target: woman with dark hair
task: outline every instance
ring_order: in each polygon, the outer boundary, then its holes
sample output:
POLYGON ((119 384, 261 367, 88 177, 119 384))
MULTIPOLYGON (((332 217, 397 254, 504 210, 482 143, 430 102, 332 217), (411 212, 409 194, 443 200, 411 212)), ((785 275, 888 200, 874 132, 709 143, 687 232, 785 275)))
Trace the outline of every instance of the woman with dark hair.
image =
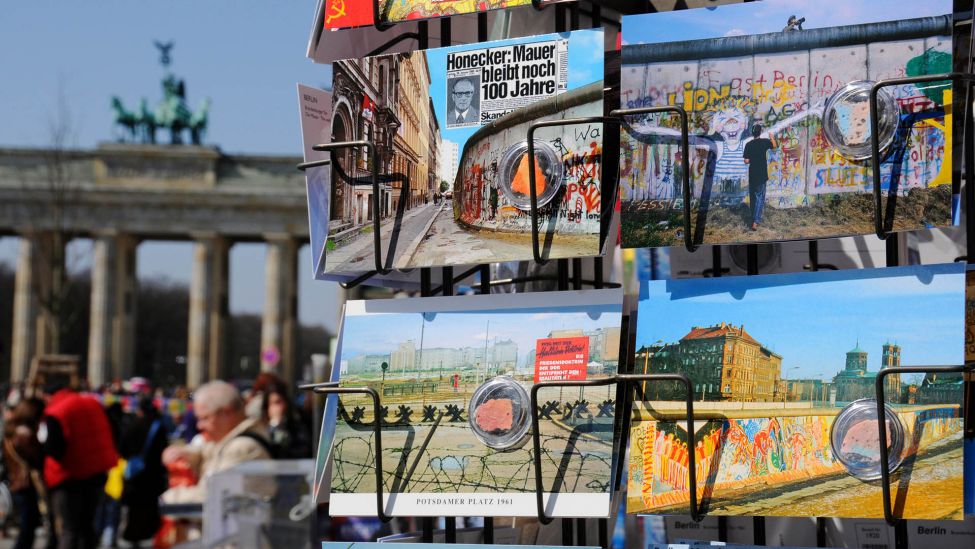
POLYGON ((167 435, 158 411, 150 397, 145 396, 140 398, 135 421, 123 434, 120 446, 120 455, 127 460, 123 492, 121 502, 128 512, 122 534, 122 538, 132 543, 133 547, 138 547, 140 542, 153 537, 162 523, 159 508, 159 497, 168 487, 166 470, 163 466, 161 456, 168 443, 167 435))
POLYGON ((310 457, 309 433, 303 428, 297 412, 292 405, 286 391, 282 385, 271 384, 264 387, 261 414, 262 419, 268 427, 270 442, 274 450, 275 457, 283 459, 294 459, 310 457))
POLYGON ((254 380, 253 384, 245 398, 245 405, 247 416, 256 419, 260 419, 264 406, 264 398, 270 388, 275 387, 286 387, 284 379, 272 372, 261 372, 254 380))

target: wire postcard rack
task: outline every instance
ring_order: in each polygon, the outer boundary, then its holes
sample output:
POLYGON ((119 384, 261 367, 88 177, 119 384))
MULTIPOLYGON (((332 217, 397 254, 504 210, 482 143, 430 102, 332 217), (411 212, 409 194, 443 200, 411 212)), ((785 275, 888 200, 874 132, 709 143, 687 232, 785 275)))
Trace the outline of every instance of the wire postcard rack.
MULTIPOLYGON (((891 191, 884 206, 880 169, 883 163, 897 158, 896 151, 881 152, 878 133, 879 119, 877 100, 880 89, 892 86, 950 81, 963 92, 953 104, 956 116, 956 140, 961 143, 962 154, 953 156, 956 185, 952 194, 959 193, 958 180, 967 183, 961 187, 964 211, 975 212, 975 157, 973 115, 975 75, 972 57, 972 14, 966 24, 956 25, 956 40, 967 41, 967 58, 963 64, 956 62, 956 72, 907 78, 885 79, 872 84, 869 101, 874 232, 886 244, 887 266, 899 266, 899 233, 891 231, 897 202, 891 191)), ((548 524, 554 520, 547 508, 541 480, 538 391, 548 386, 576 387, 617 384, 616 414, 619 452, 625 451, 636 383, 675 381, 684 384, 687 430, 691 448, 694 443, 692 386, 690 380, 681 374, 633 374, 632 354, 626 337, 621 343, 625 358, 618 375, 600 380, 537 383, 531 390, 536 504, 539 523, 548 524)), ((455 276, 451 266, 442 267, 442 285, 432 286, 432 267, 419 267, 421 296, 453 295, 456 283, 478 275, 480 293, 490 293, 492 287, 541 280, 555 280, 559 290, 621 286, 604 278, 603 256, 592 259, 594 279, 583 279, 582 259, 556 259, 557 275, 491 280, 489 265, 478 265, 455 276)), ((550 261, 544 250, 535 185, 534 134, 540 128, 587 123, 626 127, 628 116, 666 114, 680 118, 680 134, 674 138, 684 152, 691 147, 687 114, 680 106, 622 109, 617 105, 605 100, 605 116, 536 122, 527 131, 531 210, 532 263, 542 266, 550 261)), ((905 366, 881 369, 876 378, 878 418, 884 418, 885 395, 883 381, 888 375, 910 373, 958 373, 966 376, 963 412, 966 438, 975 438, 975 392, 972 388, 975 364, 935 366, 905 366)), ((536 11, 553 14, 557 33, 580 28, 581 14, 590 18, 593 27, 605 26, 619 28, 619 20, 603 16, 602 8, 609 5, 602 1, 568 2, 543 6, 539 0, 531 0, 536 11)), ((881 445, 883 513, 886 523, 894 527, 895 549, 908 549, 907 522, 895 514, 891 498, 889 456, 885 445, 881 445)), ((375 276, 388 273, 394 258, 383 260, 379 218, 374 215, 375 268, 341 285, 348 289, 367 283, 375 276)), ((365 394, 371 397, 377 418, 381 418, 381 398, 373 389, 341 387, 331 382, 301 387, 322 395, 365 394)), ((684 247, 691 253, 702 247, 703 227, 694 224, 690 199, 682 202, 684 247)), ((330 159, 300 164, 299 169, 329 164, 337 167, 336 150, 365 146, 374 157, 378 146, 366 140, 316 145, 315 150, 330 151, 330 159)), ((381 453, 382 421, 374 422, 376 447, 377 514, 383 522, 391 519, 384 506, 381 453)), ((416 39, 421 50, 428 46, 430 19, 417 22, 417 32, 401 33, 367 55, 378 55, 406 39, 416 39)), ((689 452, 688 485, 689 490, 688 515, 697 522, 705 516, 698 498, 694 452, 689 452)), ((586 523, 584 519, 561 518, 564 545, 585 544, 586 523)), ((808 239, 808 270, 837 269, 834 265, 819 262, 819 240, 808 239)), ((704 276, 720 277, 729 271, 721 265, 721 245, 712 245, 712 266, 704 276)), ((604 196, 618 195, 618 174, 606 173, 606 162, 602 162, 604 196)), ((758 275, 758 244, 746 244, 747 275, 758 275)), ((682 154, 681 186, 684 196, 690 196, 689 154, 682 154)), ((765 545, 765 517, 754 517, 754 544, 765 545)), ((488 13, 477 13, 479 43, 488 40, 488 13)), ((451 45, 451 18, 441 18, 441 46, 451 45)), ((383 177, 374 158, 371 175, 374 200, 378 201, 378 188, 383 177)), ((432 542, 434 518, 424 517, 421 522, 423 542, 432 542)), ((599 519, 599 541, 604 548, 609 546, 609 519, 599 519)), ((386 32, 397 25, 379 20, 379 0, 373 0, 376 29, 386 32)), ((817 546, 826 546, 826 521, 820 517, 817 521, 817 546)), ((484 517, 484 542, 493 543, 494 518, 484 517)), ((619 489, 623 476, 622 459, 618 459, 611 489, 619 489)), ((445 541, 456 542, 456 522, 447 519, 445 541)), ((965 226, 966 242, 975 242, 975 223, 966 217, 965 226)), ((607 64, 606 85, 619 87, 619 68, 613 73, 607 64)), ((727 540, 727 517, 718 517, 718 539, 727 540)), ((878 419, 879 440, 886 440, 886 423, 878 419)), ((969 253, 956 259, 975 265, 975 254, 969 253)), ((918 119, 901 116, 900 127, 913 124, 918 119)), ((651 13, 657 11, 649 1, 638 12, 651 13)), ((604 149, 604 155, 620 155, 618 150, 604 149)), ((623 333, 631 319, 623 317, 623 333)))

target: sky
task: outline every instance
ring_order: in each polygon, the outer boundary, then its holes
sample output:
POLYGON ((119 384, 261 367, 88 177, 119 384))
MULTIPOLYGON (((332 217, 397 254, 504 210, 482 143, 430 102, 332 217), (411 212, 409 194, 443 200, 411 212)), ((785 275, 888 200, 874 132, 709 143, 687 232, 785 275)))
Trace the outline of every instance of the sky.
POLYGON ((739 326, 761 343, 782 356, 783 378, 817 379, 820 373, 826 381, 844 367, 846 352, 858 345, 868 352, 868 370, 880 370, 882 345, 889 341, 902 346, 902 365, 962 365, 964 358, 964 265, 957 264, 846 271, 826 271, 767 276, 729 277, 676 281, 652 281, 644 290, 639 306, 637 336, 637 348, 660 341, 667 343, 676 342, 688 333, 693 326, 704 327, 726 322, 739 326))
POLYGON ((803 30, 881 21, 889 21, 947 14, 952 12, 952 0, 855 0, 765 0, 758 2, 725 5, 715 7, 623 17, 623 44, 656 43, 703 39, 740 35, 761 34, 782 31, 791 15, 806 19, 803 30))
MULTIPOLYGON (((426 327, 422 329, 423 348, 448 348, 481 347, 488 341, 513 340, 518 346, 518 362, 522 362, 528 351, 535 349, 536 339, 546 337, 552 330, 571 329, 594 330, 601 327, 620 327, 621 319, 618 305, 585 306, 541 309, 527 309, 490 312, 444 313, 426 315, 426 327)), ((347 316, 342 335, 342 361, 358 355, 388 353, 396 349, 399 344, 411 338, 419 350, 421 338, 421 313, 403 313, 347 316)))
MULTIPOLYGON (((65 97, 75 130, 68 146, 93 149, 99 142, 114 140, 110 99, 117 94, 130 110, 145 96, 152 106, 162 98, 160 81, 165 74, 153 41, 173 42, 171 71, 186 82, 189 108, 195 109, 205 96, 212 100, 205 143, 219 146, 226 153, 302 155, 295 83, 321 87, 331 84, 329 68, 304 57, 316 7, 316 0, 229 0, 145 2, 106 0, 95 2, 61 2, 46 0, 26 2, 6 2, 0 13, 0 64, 4 85, 0 86, 0 105, 4 105, 0 130, 0 147, 42 147, 50 144, 46 128, 61 94, 65 97)), ((243 244, 231 248, 231 312, 260 312, 264 306, 264 246, 243 244)), ((312 281, 308 248, 299 251, 299 315, 302 321, 337 330, 336 286, 332 283, 312 281)), ((164 277, 189 284, 192 247, 187 243, 150 241, 139 247, 139 277, 164 277)), ((14 263, 17 239, 0 238, 0 262, 14 263)), ((80 256, 91 244, 83 241, 76 244, 80 256)))
MULTIPOLYGON (((603 36, 601 30, 583 30, 570 33, 541 35, 529 38, 493 41, 488 44, 493 47, 522 43, 529 43, 552 40, 561 37, 569 36, 568 83, 569 90, 603 79, 603 36)), ((485 49, 485 44, 471 44, 467 45, 428 50, 427 60, 431 76, 430 95, 433 99, 434 106, 443 139, 451 141, 459 144, 459 154, 462 154, 466 140, 482 126, 452 129, 447 129, 445 116, 446 108, 446 59, 448 53, 481 49, 485 49)))

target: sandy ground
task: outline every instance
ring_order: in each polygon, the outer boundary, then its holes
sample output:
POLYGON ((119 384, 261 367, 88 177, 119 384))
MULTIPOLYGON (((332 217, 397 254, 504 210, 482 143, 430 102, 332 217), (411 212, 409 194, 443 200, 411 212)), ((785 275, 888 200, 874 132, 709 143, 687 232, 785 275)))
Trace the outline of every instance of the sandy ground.
MULTIPOLYGON (((475 230, 463 227, 454 221, 452 208, 442 210, 415 253, 410 266, 415 267, 434 265, 492 263, 532 259, 532 242, 530 234, 517 234, 484 230, 475 230)), ((598 255, 599 235, 566 235, 557 233, 552 236, 551 244, 546 247, 544 234, 539 243, 544 257, 555 258, 584 257, 598 255)))
MULTIPOLYGON (((747 204, 732 206, 711 206, 703 223, 705 244, 806 239, 862 234, 874 234, 874 206, 872 194, 851 193, 834 195, 811 206, 786 209, 779 209, 766 206, 763 222, 756 231, 750 230, 750 212, 747 204)), ((624 247, 683 245, 683 219, 681 210, 651 209, 649 201, 623 202, 622 238, 624 247)), ((893 227, 894 231, 923 229, 927 226, 947 226, 951 222, 950 187, 946 185, 931 189, 912 189, 907 196, 897 197, 893 227)), ((692 227, 698 225, 700 217, 697 211, 692 210, 692 227)), ((885 211, 889 204, 884 196, 885 211)))

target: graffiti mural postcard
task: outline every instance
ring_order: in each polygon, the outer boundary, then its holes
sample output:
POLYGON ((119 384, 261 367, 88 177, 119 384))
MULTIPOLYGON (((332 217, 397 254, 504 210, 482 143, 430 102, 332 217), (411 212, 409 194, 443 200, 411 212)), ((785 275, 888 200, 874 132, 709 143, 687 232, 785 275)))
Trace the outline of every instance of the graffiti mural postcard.
MULTIPOLYGON (((684 386, 674 383, 646 384, 643 401, 635 403, 629 443, 628 511, 661 514, 687 513, 689 453, 693 451, 699 502, 709 515, 733 515, 883 518, 882 487, 876 475, 864 475, 862 466, 879 461, 876 385, 879 370, 901 366, 960 365, 964 359, 964 265, 934 265, 861 270, 644 282, 638 308, 634 368, 636 372, 685 374, 692 380, 695 402, 694 445, 689 449, 684 414, 684 386), (849 421, 859 407, 873 413, 871 420, 849 421)), ((960 411, 965 389, 960 373, 886 374, 884 381, 892 465, 891 488, 894 515, 909 519, 963 519, 963 419, 960 411)))
MULTIPOLYGON (((397 269, 524 260, 532 258, 527 135, 530 123, 603 114, 603 31, 587 30, 335 62, 333 66, 333 141, 367 141, 375 144, 375 158, 365 147, 344 149, 333 166, 329 242, 325 271, 331 273, 359 272, 376 268, 373 217, 379 216, 383 266, 397 269), (373 197, 372 168, 381 175, 380 196, 373 197)), ((595 256, 600 252, 602 124, 542 128, 535 135, 534 185, 538 195, 540 244, 544 256, 555 258, 595 256)))
MULTIPOLYGON (((536 516, 536 501, 529 394, 535 380, 598 379, 615 375, 619 364, 622 294, 618 289, 507 296, 495 295, 397 300, 350 301, 346 306, 333 377, 346 387, 371 387, 382 397, 381 444, 383 491, 387 514, 398 516, 536 516)), ((602 517, 609 516, 611 478, 615 456, 615 385, 583 388, 544 388, 538 393, 543 487, 547 513, 558 516, 602 517)), ((332 448, 331 514, 372 517, 377 514, 374 426, 377 420, 369 397, 344 394, 339 401, 332 448)))
POLYGON ((324 24, 326 29, 337 29, 372 25, 376 23, 389 23, 481 12, 530 4, 530 0, 378 0, 379 16, 375 17, 374 0, 323 0, 325 4, 324 24))
MULTIPOLYGON (((620 183, 623 247, 677 246, 684 242, 684 154, 688 154, 692 240, 708 244, 805 239, 874 233, 873 175, 870 157, 869 89, 874 81, 952 71, 952 3, 948 0, 919 3, 905 0, 771 0, 759 2, 624 17, 622 27, 621 107, 626 108, 680 106, 688 113, 691 151, 680 151, 680 118, 673 113, 627 116, 621 135, 620 183)), ((888 231, 913 230, 952 224, 951 87, 947 80, 933 83, 884 87, 879 95, 881 181, 888 231)))

